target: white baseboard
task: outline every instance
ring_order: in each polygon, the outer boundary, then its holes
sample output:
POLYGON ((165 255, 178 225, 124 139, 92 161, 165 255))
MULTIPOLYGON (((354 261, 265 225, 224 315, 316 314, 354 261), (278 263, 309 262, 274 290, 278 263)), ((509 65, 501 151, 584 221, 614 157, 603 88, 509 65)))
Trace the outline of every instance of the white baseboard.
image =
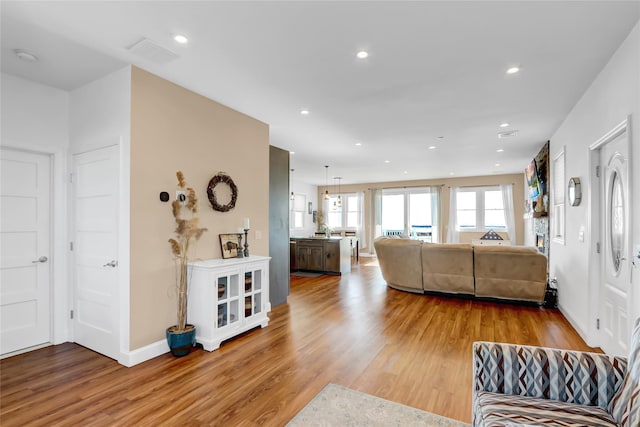
POLYGON ((578 322, 575 319, 560 303, 557 308, 569 322, 571 325, 585 342, 588 346, 593 347, 598 347, 597 343, 591 342, 587 333, 582 325, 578 322))
POLYGON ((127 353, 121 353, 121 356, 118 360, 119 363, 127 367, 131 367, 166 353, 170 351, 169 347, 165 339, 127 353))

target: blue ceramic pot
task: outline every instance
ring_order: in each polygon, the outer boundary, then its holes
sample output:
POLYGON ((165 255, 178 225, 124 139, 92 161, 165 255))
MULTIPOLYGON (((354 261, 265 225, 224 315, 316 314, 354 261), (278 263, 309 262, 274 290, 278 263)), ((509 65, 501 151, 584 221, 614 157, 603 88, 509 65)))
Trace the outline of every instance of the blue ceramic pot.
POLYGON ((171 351, 174 356, 179 357, 187 355, 195 344, 196 330, 193 325, 187 325, 187 330, 183 331, 172 331, 173 327, 167 328, 166 333, 167 342, 171 351))

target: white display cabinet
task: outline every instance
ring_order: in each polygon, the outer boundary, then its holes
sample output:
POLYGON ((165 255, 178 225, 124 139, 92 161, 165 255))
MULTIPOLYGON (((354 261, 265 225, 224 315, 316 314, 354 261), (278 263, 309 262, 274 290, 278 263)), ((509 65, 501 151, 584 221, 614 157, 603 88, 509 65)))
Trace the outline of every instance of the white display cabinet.
POLYGON ((191 262, 188 267, 189 292, 188 301, 188 323, 196 326, 196 342, 202 344, 205 350, 212 351, 219 348, 221 342, 257 326, 266 327, 269 321, 267 314, 271 309, 269 298, 269 265, 270 257, 252 256, 245 258, 215 259, 191 262))

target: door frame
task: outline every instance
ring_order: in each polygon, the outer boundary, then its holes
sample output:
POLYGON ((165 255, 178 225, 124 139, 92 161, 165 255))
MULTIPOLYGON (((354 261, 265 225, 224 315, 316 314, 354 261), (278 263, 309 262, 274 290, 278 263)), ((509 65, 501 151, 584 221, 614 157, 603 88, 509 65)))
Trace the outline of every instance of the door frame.
MULTIPOLYGON (((596 177, 596 166, 600 166, 600 149, 620 136, 624 135, 624 144, 629 155, 627 173, 627 217, 629 221, 627 244, 628 255, 632 253, 633 222, 629 219, 633 218, 633 184, 631 162, 631 144, 630 131, 631 117, 627 115, 625 119, 589 146, 589 165, 588 180, 589 196, 587 202, 587 222, 590 235, 588 257, 589 275, 589 322, 587 328, 587 344, 593 347, 599 347, 602 343, 602 336, 597 326, 597 322, 600 316, 600 282, 602 274, 602 263, 601 257, 604 245, 600 240, 604 220, 600 214, 601 184, 600 180, 604 177, 596 177), (601 254, 597 253, 597 246, 599 242, 601 247, 601 254)), ((627 304, 627 310, 631 315, 631 303, 635 297, 632 282, 629 288, 629 296, 627 304)), ((629 316, 628 332, 632 330, 632 316, 629 316)), ((632 270, 632 264, 628 261, 628 268, 632 270)), ((632 276, 630 271, 630 281, 632 276)))
MULTIPOLYGON (((51 253, 50 260, 51 277, 50 312, 50 344, 56 345, 69 341, 70 334, 69 323, 69 303, 68 256, 67 191, 66 179, 67 161, 67 150, 56 147, 51 147, 44 145, 25 143, 9 140, 2 143, 2 148, 49 156, 51 165, 50 174, 51 195, 50 202, 50 249, 51 253)), ((33 347, 25 350, 28 351, 33 350, 33 347)))

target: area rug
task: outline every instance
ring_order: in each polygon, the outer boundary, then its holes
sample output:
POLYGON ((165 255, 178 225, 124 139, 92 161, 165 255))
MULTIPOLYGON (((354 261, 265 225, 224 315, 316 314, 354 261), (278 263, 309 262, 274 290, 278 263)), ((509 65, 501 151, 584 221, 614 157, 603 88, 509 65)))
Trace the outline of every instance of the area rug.
POLYGON ((340 386, 333 384, 329 384, 312 399, 287 425, 291 427, 324 426, 424 426, 453 427, 465 427, 470 425, 465 423, 440 416, 340 386))

